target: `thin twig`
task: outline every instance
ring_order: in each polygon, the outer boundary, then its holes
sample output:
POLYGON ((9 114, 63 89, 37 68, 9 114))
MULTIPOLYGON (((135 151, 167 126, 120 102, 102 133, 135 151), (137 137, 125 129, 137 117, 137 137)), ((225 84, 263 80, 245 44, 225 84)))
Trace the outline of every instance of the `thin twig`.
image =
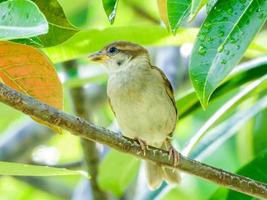
POLYGON ((168 152, 164 150, 155 148, 150 146, 145 155, 142 152, 141 148, 137 142, 131 139, 126 138, 117 133, 111 131, 104 128, 93 125, 78 117, 71 115, 40 102, 31 97, 27 96, 16 91, 1 83, 0 84, 0 101, 10 106, 27 114, 47 122, 58 126, 69 131, 73 134, 80 137, 98 142, 109 146, 120 151, 131 154, 140 158, 156 162, 162 165, 179 169, 190 174, 195 175, 233 190, 241 192, 255 197, 267 199, 267 184, 242 176, 231 173, 225 171, 205 164, 185 157, 180 154, 180 159, 176 166, 173 166, 173 159, 168 159, 168 152))
POLYGON ((76 161, 63 163, 59 164, 49 165, 45 163, 39 162, 30 162, 30 164, 45 166, 53 167, 58 168, 76 169, 79 168, 79 169, 84 165, 84 161, 82 160, 78 160, 76 161))
MULTIPOLYGON (((104 200, 108 199, 108 194, 103 191, 100 188, 98 184, 97 177, 98 179, 98 169, 100 161, 100 154, 99 150, 98 150, 95 142, 82 138, 81 137, 81 142, 84 154, 84 158, 86 165, 88 173, 90 173, 91 177, 90 180, 93 198, 95 200, 104 200)), ((88 121, 91 121, 91 109, 90 107, 93 105, 88 105, 86 101, 85 91, 83 87, 79 87, 75 88, 70 88, 70 93, 72 98, 74 110, 76 115, 88 121), (89 106, 90 109, 88 109, 89 106)), ((77 73, 78 69, 78 66, 77 61, 73 60, 71 61, 65 62, 63 66, 65 71, 68 75, 74 72, 77 73)))

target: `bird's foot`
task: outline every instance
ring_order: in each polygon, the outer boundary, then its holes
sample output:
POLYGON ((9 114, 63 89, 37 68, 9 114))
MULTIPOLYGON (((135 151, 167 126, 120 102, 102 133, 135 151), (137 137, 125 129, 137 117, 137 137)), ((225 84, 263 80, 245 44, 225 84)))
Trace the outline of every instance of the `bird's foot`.
POLYGON ((177 166, 179 162, 180 156, 179 152, 177 152, 175 148, 171 146, 170 146, 168 151, 169 153, 169 158, 168 156, 169 160, 173 159, 173 166, 176 167, 177 166))
POLYGON ((146 152, 148 148, 148 146, 146 142, 146 141, 143 140, 139 138, 135 138, 135 139, 140 146, 144 156, 146 155, 146 152))

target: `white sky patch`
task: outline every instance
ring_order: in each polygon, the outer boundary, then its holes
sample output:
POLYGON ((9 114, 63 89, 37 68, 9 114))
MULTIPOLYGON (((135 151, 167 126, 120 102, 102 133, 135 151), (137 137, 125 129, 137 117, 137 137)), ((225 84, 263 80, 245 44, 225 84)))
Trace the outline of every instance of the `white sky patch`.
POLYGON ((193 48, 193 44, 191 43, 186 43, 182 45, 181 44, 180 52, 183 57, 186 57, 190 56, 193 48))
POLYGON ((57 164, 59 159, 60 155, 58 151, 55 147, 51 147, 42 145, 38 147, 37 147, 33 153, 32 156, 33 161, 40 163, 49 165, 53 165, 57 164))

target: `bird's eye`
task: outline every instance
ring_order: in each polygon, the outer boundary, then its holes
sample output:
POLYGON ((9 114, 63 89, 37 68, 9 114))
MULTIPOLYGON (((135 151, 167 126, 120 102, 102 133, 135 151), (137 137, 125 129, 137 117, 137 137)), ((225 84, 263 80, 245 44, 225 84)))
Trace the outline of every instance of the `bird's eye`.
POLYGON ((110 49, 109 47, 108 53, 113 54, 117 53, 118 51, 119 50, 115 47, 111 47, 110 49))

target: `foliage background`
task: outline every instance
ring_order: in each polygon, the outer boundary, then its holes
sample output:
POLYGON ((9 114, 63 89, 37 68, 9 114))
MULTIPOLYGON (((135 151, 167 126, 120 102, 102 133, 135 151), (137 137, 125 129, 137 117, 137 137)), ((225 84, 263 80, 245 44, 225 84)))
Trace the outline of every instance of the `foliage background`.
MULTIPOLYGON (((81 87, 85 88, 87 106, 90 113, 90 118, 95 124, 117 130, 112 113, 107 103, 105 94, 106 80, 105 70, 99 66, 87 61, 86 55, 101 48, 105 43, 119 39, 125 39, 138 42, 148 47, 154 64, 163 68, 174 87, 177 95, 177 103, 181 118, 177 124, 174 143, 180 151, 188 144, 192 144, 193 135, 203 130, 207 137, 200 138, 190 156, 216 167, 235 172, 266 182, 267 171, 265 167, 267 160, 266 146, 267 142, 266 136, 267 126, 265 122, 267 117, 266 102, 266 76, 267 72, 266 43, 266 24, 247 50, 246 46, 243 51, 236 49, 229 49, 242 60, 243 65, 236 66, 233 72, 227 76, 224 83, 216 89, 207 108, 207 102, 202 102, 206 109, 202 109, 192 88, 188 72, 189 61, 193 43, 200 46, 194 50, 203 53, 201 46, 202 38, 201 33, 195 42, 196 35, 206 15, 206 8, 202 9, 192 21, 188 22, 189 18, 193 18, 199 9, 191 5, 205 5, 206 1, 185 1, 189 5, 181 6, 178 1, 170 1, 174 10, 169 17, 170 29, 173 30, 181 25, 183 28, 177 30, 176 37, 166 30, 160 17, 164 20, 164 12, 158 12, 158 3, 154 0, 141 1, 135 0, 122 0, 118 2, 115 22, 110 25, 101 0, 78 0, 74 2, 69 0, 58 0, 69 22, 59 14, 59 10, 49 10, 49 6, 55 6, 56 1, 50 0, 45 2, 41 0, 34 0, 44 14, 49 23, 49 33, 38 37, 16 40, 16 42, 31 44, 41 49, 53 62, 64 88, 64 111, 74 113, 73 99, 70 93, 71 89, 81 87), (208 129, 204 131, 203 126, 209 121, 208 129), (76 62, 63 62, 74 58, 76 62), (76 66, 73 71, 69 70, 72 65, 76 66), (241 56, 246 49, 245 56, 241 56), (215 121, 217 115, 221 116, 215 121), (238 96, 242 92, 242 98, 238 96)), ((34 123, 32 119, 0 103, 0 160, 4 161, 30 163, 40 163, 51 166, 73 162, 77 164, 73 169, 85 169, 83 162, 83 153, 79 138, 73 136, 67 133, 60 134, 54 134, 49 130, 34 123)), ((99 167, 98 182, 102 190, 115 199, 127 199, 134 194, 137 199, 152 199, 156 197, 167 200, 176 199, 235 199, 242 198, 253 199, 234 192, 228 191, 208 182, 185 174, 179 187, 170 188, 165 185, 157 191, 150 193, 146 187, 142 172, 138 176, 139 160, 128 155, 123 154, 99 145, 102 160, 99 167)), ((0 199, 90 199, 92 194, 86 178, 82 176, 26 177, 2 176, 0 180, 0 199)), ((251 20, 248 28, 242 29, 242 23, 237 25, 246 34, 255 28, 257 19, 253 18, 246 12, 244 22, 251 20)), ((226 12, 229 21, 234 20, 229 13, 231 8, 233 12, 237 11, 237 7, 229 8, 223 5, 221 10, 214 11, 218 18, 223 18, 226 12)), ((214 38, 223 38, 227 31, 225 27, 215 26, 210 32, 214 38)), ((240 44, 249 45, 248 37, 243 36, 241 41, 236 41, 236 45, 240 44)), ((203 57, 192 56, 191 63, 200 63, 203 57)), ((210 43, 205 38, 206 50, 212 49, 214 44, 210 43)), ((259 2, 266 11, 266 1, 252 1, 254 5, 259 2)), ((229 65, 232 69, 237 63, 237 59, 229 65)), ((197 80, 190 70, 192 81, 197 80)), ((207 56, 203 58, 212 61, 212 56, 207 56)), ((205 29, 201 28, 202 33, 206 36, 205 29)), ((208 10, 213 1, 209 1, 208 10)), ((224 69, 224 62, 220 67, 224 69)), ((202 91, 197 89, 198 94, 202 91)), ((224 79, 224 75, 219 78, 224 79)))

